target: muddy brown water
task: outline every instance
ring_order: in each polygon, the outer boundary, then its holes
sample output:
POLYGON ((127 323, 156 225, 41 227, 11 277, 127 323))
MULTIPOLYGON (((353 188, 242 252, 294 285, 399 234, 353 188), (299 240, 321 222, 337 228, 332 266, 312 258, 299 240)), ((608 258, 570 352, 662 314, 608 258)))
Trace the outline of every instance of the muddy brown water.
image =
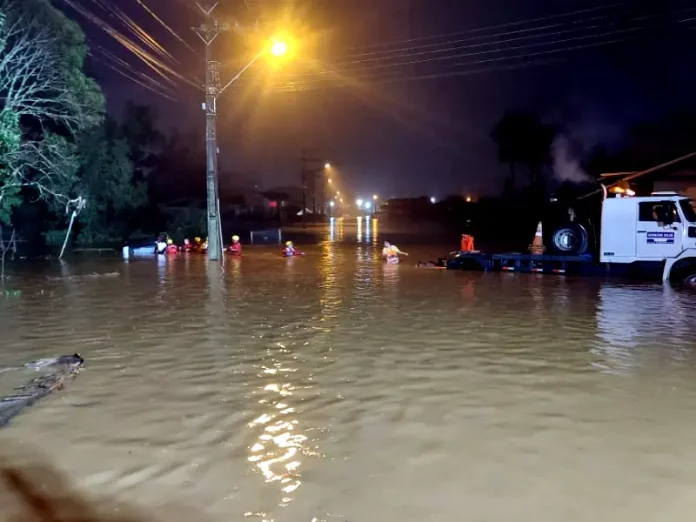
MULTIPOLYGON (((445 252, 446 247, 409 247, 411 255, 401 266, 385 266, 378 261, 380 244, 372 238, 333 240, 308 248, 304 259, 280 259, 277 247, 247 248, 243 260, 228 260, 222 269, 194 255, 168 259, 100 259, 22 269, 7 283, 23 293, 0 301, 0 367, 9 368, 39 357, 80 352, 87 366, 74 381, 21 414, 0 435, 0 440, 40 450, 82 490, 157 510, 159 506, 181 506, 219 521, 336 522, 507 521, 690 521, 696 508, 696 295, 654 285, 530 275, 459 273, 414 268, 413 262, 445 252), (88 277, 115 272, 118 276, 88 277)), ((0 372, 0 389, 7 390, 28 376, 21 371, 0 372)))

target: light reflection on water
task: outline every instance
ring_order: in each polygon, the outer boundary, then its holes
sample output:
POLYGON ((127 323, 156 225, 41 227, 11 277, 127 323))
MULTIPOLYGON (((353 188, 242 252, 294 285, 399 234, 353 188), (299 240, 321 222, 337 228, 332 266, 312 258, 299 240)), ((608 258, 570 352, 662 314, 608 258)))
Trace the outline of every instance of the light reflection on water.
MULTIPOLYGON (((410 256, 400 265, 382 265, 376 220, 371 220, 370 235, 336 219, 324 242, 299 259, 281 259, 276 249, 246 248, 244 259, 227 259, 223 268, 195 256, 122 262, 98 260, 52 268, 12 279, 24 291, 20 299, 0 301, 0 365, 7 368, 34 358, 78 351, 86 357, 87 367, 70 386, 26 411, 0 435, 0 440, 26 440, 48 454, 83 487, 97 493, 111 493, 143 505, 182 503, 221 520, 304 522, 314 519, 367 521, 482 520, 586 521, 597 513, 605 520, 687 520, 696 506, 693 496, 696 427, 689 414, 696 406, 696 361, 693 341, 696 330, 696 295, 658 286, 513 274, 458 273, 414 268, 416 259, 431 259, 450 248, 409 247, 410 256), (80 278, 75 275, 116 270, 120 278, 80 278)), ((16 384, 21 374, 0 373, 0 388, 16 384)))

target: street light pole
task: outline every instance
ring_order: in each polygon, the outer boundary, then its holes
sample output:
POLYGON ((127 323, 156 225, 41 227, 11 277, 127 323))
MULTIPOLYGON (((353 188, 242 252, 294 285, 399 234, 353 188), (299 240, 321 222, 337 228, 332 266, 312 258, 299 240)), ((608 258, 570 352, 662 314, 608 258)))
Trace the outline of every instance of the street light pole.
POLYGON ((308 157, 310 150, 303 148, 301 151, 301 172, 302 194, 302 227, 306 227, 307 196, 308 182, 312 183, 310 187, 311 191, 313 211, 313 222, 316 222, 316 212, 317 208, 316 193, 316 184, 319 173, 324 171, 318 169, 315 165, 321 161, 316 158, 308 157))
POLYGON ((206 17, 206 21, 194 30, 205 44, 206 77, 205 90, 206 99, 204 107, 206 114, 206 167, 208 248, 207 253, 209 261, 219 261, 222 256, 222 234, 220 218, 218 171, 218 151, 216 130, 217 108, 217 98, 220 91, 220 81, 219 62, 213 59, 212 48, 212 43, 225 28, 218 20, 213 17, 213 12, 219 3, 215 2, 212 6, 207 9, 196 3, 206 17))

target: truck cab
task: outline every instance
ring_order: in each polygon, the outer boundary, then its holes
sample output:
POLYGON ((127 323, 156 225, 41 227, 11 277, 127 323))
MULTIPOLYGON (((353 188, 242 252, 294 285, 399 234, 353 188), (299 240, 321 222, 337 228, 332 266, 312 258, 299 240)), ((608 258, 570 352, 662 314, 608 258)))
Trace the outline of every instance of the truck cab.
POLYGON ((691 285, 696 284, 696 217, 695 202, 675 192, 654 192, 650 196, 640 197, 605 197, 602 206, 600 246, 600 262, 610 264, 631 264, 654 265, 662 270, 662 279, 691 285))

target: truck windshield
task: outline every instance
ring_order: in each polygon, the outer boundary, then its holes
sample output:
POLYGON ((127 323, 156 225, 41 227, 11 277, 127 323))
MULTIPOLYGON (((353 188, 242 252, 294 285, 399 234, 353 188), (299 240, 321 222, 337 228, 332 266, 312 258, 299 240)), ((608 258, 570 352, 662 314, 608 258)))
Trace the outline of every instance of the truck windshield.
POLYGON ((684 200, 679 201, 680 206, 686 220, 692 223, 696 223, 696 202, 692 200, 684 200))

